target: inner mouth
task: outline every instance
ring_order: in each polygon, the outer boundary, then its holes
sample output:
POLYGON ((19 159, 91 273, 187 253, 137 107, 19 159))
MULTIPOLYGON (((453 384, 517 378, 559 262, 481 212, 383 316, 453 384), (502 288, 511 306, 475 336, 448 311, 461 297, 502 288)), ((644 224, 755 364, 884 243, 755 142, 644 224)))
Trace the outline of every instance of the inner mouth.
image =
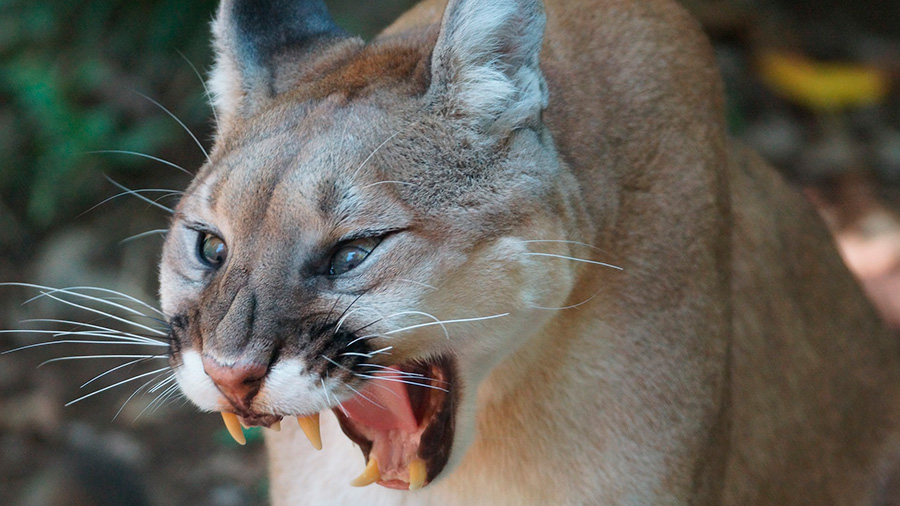
POLYGON ((358 395, 333 409, 344 433, 360 447, 367 463, 366 472, 351 484, 361 486, 375 483, 390 488, 416 490, 426 485, 443 470, 448 460, 453 439, 455 415, 455 398, 451 387, 454 383, 454 367, 450 357, 440 357, 433 360, 395 365, 375 373, 358 395))
MULTIPOLYGON (((426 486, 443 470, 449 458, 454 433, 456 409, 455 364, 450 356, 443 356, 426 361, 417 361, 385 367, 370 376, 357 395, 332 409, 345 435, 360 447, 366 462, 365 471, 350 484, 363 487, 375 483, 388 488, 415 490, 426 486)), ((234 438, 243 445, 244 439, 240 426, 262 426, 280 430, 281 415, 248 412, 222 413, 227 428, 234 438)), ((317 449, 322 449, 317 413, 309 416, 298 417, 301 428, 317 449)))

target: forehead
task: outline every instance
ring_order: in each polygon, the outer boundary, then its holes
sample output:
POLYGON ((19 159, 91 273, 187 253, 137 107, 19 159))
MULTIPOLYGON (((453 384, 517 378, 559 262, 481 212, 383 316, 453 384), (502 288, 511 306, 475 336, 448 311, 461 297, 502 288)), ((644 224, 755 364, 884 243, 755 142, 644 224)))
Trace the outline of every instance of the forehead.
POLYGON ((313 105, 284 106, 267 111, 244 124, 241 129, 217 145, 211 162, 198 177, 190 191, 188 213, 210 213, 219 220, 226 219, 229 227, 262 227, 266 222, 278 221, 282 226, 301 225, 326 219, 335 225, 350 222, 357 214, 371 212, 371 207, 384 207, 386 212, 397 206, 375 185, 384 178, 383 167, 372 155, 400 130, 405 120, 395 113, 389 114, 373 103, 346 104, 336 100, 326 100, 313 105))

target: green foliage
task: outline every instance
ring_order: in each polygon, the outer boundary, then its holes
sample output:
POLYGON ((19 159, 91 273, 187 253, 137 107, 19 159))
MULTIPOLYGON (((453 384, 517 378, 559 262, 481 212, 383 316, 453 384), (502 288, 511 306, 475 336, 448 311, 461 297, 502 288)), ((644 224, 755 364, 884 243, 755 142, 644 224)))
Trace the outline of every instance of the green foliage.
MULTIPOLYGON (((99 150, 127 150, 157 155, 185 143, 187 136, 173 120, 139 94, 145 94, 164 104, 194 129, 204 130, 209 112, 203 102, 201 81, 179 54, 181 50, 190 61, 209 62, 208 27, 216 2, 212 0, 192 2, 161 0, 145 2, 90 0, 84 2, 50 1, 44 2, 17 0, 0 6, 0 128, 0 196, 6 207, 25 227, 39 231, 86 209, 111 191, 103 182, 103 173, 128 180, 129 174, 149 166, 145 159, 93 154, 99 150)), ((181 162, 195 162, 199 151, 181 162)))
MULTIPOLYGON (((189 61, 204 75, 212 60, 209 25, 219 0, 147 0, 136 2, 121 0, 88 0, 77 2, 62 0, 0 0, 0 209, 0 225, 11 220, 18 228, 36 234, 62 224, 119 190, 106 182, 103 175, 138 186, 181 188, 187 183, 169 168, 140 157, 95 153, 104 150, 128 150, 164 158, 192 170, 203 162, 203 155, 177 123, 142 94, 155 100, 177 115, 203 142, 210 139, 211 116, 200 79, 189 61)), ((410 0, 380 0, 376 2, 328 0, 337 20, 349 30, 369 37, 414 2, 410 0)))

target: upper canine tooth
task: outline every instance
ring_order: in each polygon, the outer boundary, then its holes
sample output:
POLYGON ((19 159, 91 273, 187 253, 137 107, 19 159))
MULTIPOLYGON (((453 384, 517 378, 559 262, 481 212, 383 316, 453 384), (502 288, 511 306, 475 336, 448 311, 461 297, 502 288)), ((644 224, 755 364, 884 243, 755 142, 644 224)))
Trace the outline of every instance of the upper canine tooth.
POLYGON ((319 413, 314 414, 306 417, 299 417, 297 418, 299 425, 315 449, 320 450, 323 448, 322 443, 319 420, 319 413))
POLYGON ((409 464, 409 490, 416 490, 420 489, 424 486, 427 474, 426 465, 423 460, 417 458, 409 464))
POLYGON ((231 436, 239 445, 246 445, 246 440, 241 428, 241 424, 237 416, 233 413, 225 412, 221 412, 226 428, 231 436))
POLYGON ((281 421, 279 420, 270 425, 269 428, 270 429, 276 432, 280 432, 281 430, 281 421))
POLYGON ((363 487, 376 482, 380 479, 380 472, 375 458, 371 456, 362 474, 351 482, 350 485, 356 487, 363 487))

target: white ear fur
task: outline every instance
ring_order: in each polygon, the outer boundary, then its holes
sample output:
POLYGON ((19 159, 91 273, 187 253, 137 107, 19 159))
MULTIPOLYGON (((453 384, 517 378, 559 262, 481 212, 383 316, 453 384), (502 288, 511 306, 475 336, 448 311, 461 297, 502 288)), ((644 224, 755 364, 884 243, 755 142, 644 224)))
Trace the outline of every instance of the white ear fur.
POLYGON ((235 50, 229 43, 230 39, 225 34, 226 28, 223 15, 219 14, 213 22, 212 27, 215 57, 215 61, 207 82, 211 101, 219 117, 223 118, 226 124, 235 116, 244 95, 241 75, 234 58, 235 50))
POLYGON ((217 58, 209 80, 210 93, 222 123, 228 124, 232 118, 241 113, 250 112, 276 95, 288 89, 304 76, 306 65, 351 37, 335 24, 323 0, 222 0, 212 27, 217 58))
POLYGON ((445 11, 440 32, 432 57, 432 83, 429 93, 450 114, 470 119, 475 126, 493 133, 500 133, 537 122, 542 109, 547 106, 548 90, 538 63, 545 23, 544 9, 540 0, 451 0, 445 11))

